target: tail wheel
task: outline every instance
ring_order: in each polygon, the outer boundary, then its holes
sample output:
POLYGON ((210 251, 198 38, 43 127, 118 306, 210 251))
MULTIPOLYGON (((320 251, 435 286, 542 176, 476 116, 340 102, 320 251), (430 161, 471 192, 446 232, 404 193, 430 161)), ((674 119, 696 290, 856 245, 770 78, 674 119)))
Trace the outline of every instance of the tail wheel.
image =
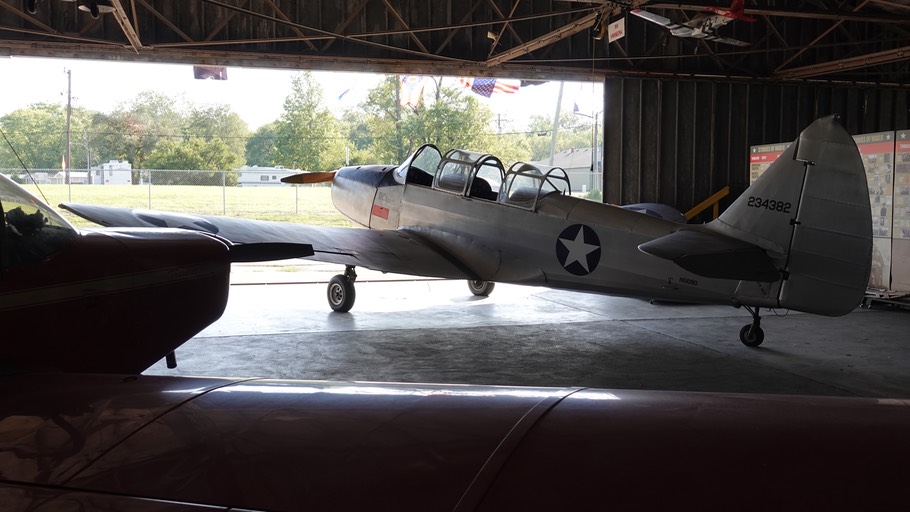
POLYGON ((337 312, 348 312, 353 307, 355 299, 355 290, 353 282, 343 275, 334 275, 329 282, 327 292, 327 296, 330 307, 337 312))
POLYGON ((494 282, 478 280, 468 280, 468 286, 470 290, 474 295, 479 296, 488 296, 493 290, 495 286, 494 282))

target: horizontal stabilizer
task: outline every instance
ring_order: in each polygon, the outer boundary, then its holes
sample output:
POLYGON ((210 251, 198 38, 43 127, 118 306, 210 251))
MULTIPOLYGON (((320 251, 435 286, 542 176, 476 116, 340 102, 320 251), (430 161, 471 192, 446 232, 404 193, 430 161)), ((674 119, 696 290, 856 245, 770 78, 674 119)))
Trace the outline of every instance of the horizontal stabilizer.
POLYGON ((675 208, 666 204, 656 203, 636 203, 634 204, 622 205, 621 208, 646 214, 651 216, 684 224, 687 222, 685 215, 675 208))
POLYGON ((773 282, 780 279, 780 273, 775 267, 771 259, 764 250, 752 244, 715 233, 689 230, 680 230, 645 243, 637 247, 643 252, 672 261, 681 267, 697 275, 710 278, 730 279, 750 281, 773 282))

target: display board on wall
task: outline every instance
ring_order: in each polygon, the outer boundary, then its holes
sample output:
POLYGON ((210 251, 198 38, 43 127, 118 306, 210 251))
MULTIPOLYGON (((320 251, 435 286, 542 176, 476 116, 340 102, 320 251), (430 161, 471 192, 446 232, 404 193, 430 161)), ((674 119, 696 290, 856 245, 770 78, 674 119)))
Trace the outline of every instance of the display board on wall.
POLYGON ((788 148, 791 143, 769 144, 750 147, 750 184, 754 183, 757 178, 766 171, 769 166, 788 148))
POLYGON ((891 289, 906 291, 910 290, 910 130, 896 131, 894 178, 893 213, 894 229, 892 245, 892 258, 895 263, 892 269, 891 289))
POLYGON ((894 132, 881 132, 854 136, 864 164, 870 196, 870 204, 872 211, 873 250, 871 271, 869 283, 870 288, 882 290, 890 289, 892 265, 892 247, 891 240, 893 224, 893 183, 895 140, 894 132))
MULTIPOLYGON (((857 135, 853 137, 861 154, 866 173, 872 213, 873 250, 869 287, 877 290, 888 291, 910 291, 910 130, 895 132, 883 132, 857 135)), ((754 182, 790 144, 753 145, 750 149, 750 182, 754 182)))

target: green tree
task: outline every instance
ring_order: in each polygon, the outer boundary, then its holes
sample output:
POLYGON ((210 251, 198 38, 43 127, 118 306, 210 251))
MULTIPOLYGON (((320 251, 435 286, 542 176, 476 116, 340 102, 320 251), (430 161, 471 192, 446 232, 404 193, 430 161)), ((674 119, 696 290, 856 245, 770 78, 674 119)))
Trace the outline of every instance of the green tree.
POLYGON ((292 92, 285 100, 283 113, 277 122, 276 133, 277 164, 290 168, 318 171, 330 169, 340 166, 344 161, 344 146, 339 122, 324 105, 323 92, 310 73, 306 72, 292 78, 292 92))
POLYGON ((221 139, 228 151, 237 157, 241 162, 245 162, 246 147, 250 132, 248 126, 237 113, 233 112, 228 105, 214 105, 205 107, 191 106, 183 124, 183 132, 193 137, 198 137, 208 139, 221 139))
MULTIPOLYGON (((592 128, 590 118, 570 113, 563 113, 560 117, 557 137, 556 152, 574 148, 590 148, 592 144, 592 128)), ((531 160, 542 160, 548 158, 550 153, 552 126, 553 121, 551 117, 536 115, 531 117, 529 125, 529 131, 538 134, 545 134, 545 136, 533 136, 528 139, 531 150, 531 160)))
POLYGON ((511 133, 509 134, 492 134, 487 137, 487 140, 483 146, 483 151, 498 157, 503 162, 507 169, 511 164, 519 161, 524 162, 532 161, 531 154, 530 139, 528 135, 523 133, 511 133))
POLYGON ((116 151, 130 161, 135 169, 144 168, 146 158, 160 141, 172 137, 183 137, 181 116, 178 110, 177 100, 167 95, 150 91, 140 93, 131 103, 123 104, 110 115, 113 132, 110 140, 120 147, 108 149, 116 151))
MULTIPOLYGON (((38 103, 12 112, 0 118, 0 125, 9 141, 0 141, 0 168, 20 169, 23 164, 29 169, 60 169, 66 152, 66 106, 44 103, 38 103)), ((71 118, 70 169, 81 169, 85 167, 86 159, 86 147, 83 134, 87 133, 94 113, 85 109, 73 108, 71 118)))
POLYGON ((365 164, 374 163, 377 161, 372 153, 371 148, 373 144, 374 138, 373 134, 368 126, 362 110, 358 109, 352 109, 345 112, 342 119, 342 130, 346 135, 345 139, 346 143, 345 149, 351 163, 356 164, 365 164))
POLYGON ((368 143, 373 162, 389 163, 398 162, 422 144, 433 143, 443 151, 458 148, 487 152, 487 148, 497 146, 496 142, 490 135, 490 124, 493 114, 489 109, 481 104, 474 95, 462 87, 439 87, 435 97, 425 98, 416 108, 399 108, 397 92, 398 76, 390 76, 368 93, 367 99, 359 108, 363 120, 362 124, 370 134, 370 139, 361 135, 360 140, 368 143))
POLYGON ((262 126, 256 130, 248 140, 246 144, 246 161, 247 165, 267 166, 275 166, 278 157, 277 146, 277 122, 273 122, 262 126))
POLYGON ((366 131, 370 134, 370 138, 360 137, 364 141, 369 140, 368 150, 369 160, 360 163, 396 163, 413 148, 402 148, 403 143, 399 129, 401 121, 402 112, 398 103, 398 90, 399 84, 397 75, 390 75, 368 92, 367 99, 360 105, 360 111, 366 131))
POLYGON ((194 171, 198 172, 151 172, 152 183, 180 185, 221 185, 223 181, 229 185, 236 185, 236 175, 230 172, 225 179, 220 172, 210 172, 206 173, 197 171, 215 171, 233 169, 240 166, 243 162, 242 158, 231 151, 225 142, 219 138, 205 138, 193 136, 183 140, 164 140, 158 143, 145 159, 145 169, 160 169, 194 171))

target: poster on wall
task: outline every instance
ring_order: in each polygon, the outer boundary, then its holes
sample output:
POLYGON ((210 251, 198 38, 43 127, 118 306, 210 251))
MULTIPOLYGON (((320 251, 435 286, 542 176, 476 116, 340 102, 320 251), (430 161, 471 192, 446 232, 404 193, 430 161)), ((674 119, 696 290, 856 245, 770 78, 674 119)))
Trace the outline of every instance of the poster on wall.
POLYGON ((776 144, 770 144, 754 146, 750 146, 750 186, 762 174, 766 171, 769 166, 788 148, 791 143, 780 143, 776 144))
POLYGON ((873 237, 891 238, 893 208, 894 166, 894 153, 895 149, 894 132, 881 132, 853 136, 856 142, 862 157, 868 183, 873 220, 873 237))
POLYGON ((869 192, 872 215, 873 250, 869 287, 882 290, 890 289, 891 276, 892 248, 891 240, 893 225, 894 206, 893 202, 895 133, 890 131, 858 135, 853 137, 860 152, 864 164, 869 192))
POLYGON ((891 290, 910 292, 910 130, 900 130, 896 134, 893 198, 893 242, 892 252, 893 260, 891 290))

